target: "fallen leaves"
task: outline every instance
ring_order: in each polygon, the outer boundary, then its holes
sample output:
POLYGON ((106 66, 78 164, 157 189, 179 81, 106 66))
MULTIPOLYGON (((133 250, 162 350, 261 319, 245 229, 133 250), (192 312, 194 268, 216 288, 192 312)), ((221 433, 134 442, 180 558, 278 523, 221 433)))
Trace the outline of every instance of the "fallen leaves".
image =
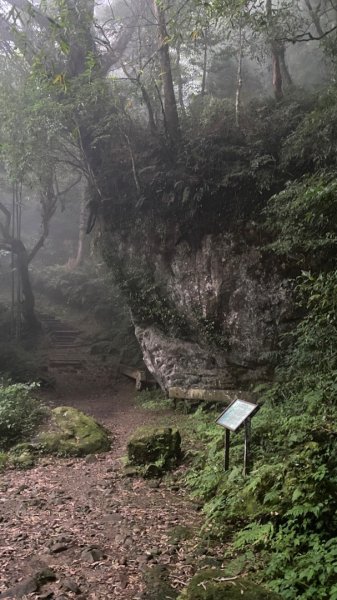
POLYGON ((159 563, 168 566, 172 587, 181 589, 194 573, 195 565, 191 557, 198 540, 192 539, 173 544, 170 540, 170 530, 181 522, 197 531, 202 518, 181 491, 173 490, 163 483, 153 486, 151 481, 124 479, 121 458, 125 452, 126 440, 134 429, 150 417, 133 404, 132 391, 129 387, 114 395, 114 402, 104 397, 101 404, 96 390, 95 404, 75 394, 73 388, 69 388, 69 397, 60 397, 60 403, 74 405, 95 415, 96 410, 101 421, 112 431, 115 442, 111 452, 89 459, 63 459, 51 458, 28 471, 7 471, 3 474, 0 489, 1 514, 2 520, 0 539, 0 590, 4 591, 17 583, 20 578, 27 579, 46 565, 55 572, 57 579, 43 586, 43 591, 32 591, 28 598, 84 598, 88 600, 109 600, 113 597, 123 600, 140 600, 144 587, 143 570, 159 563), (102 420, 103 408, 107 412, 102 420))

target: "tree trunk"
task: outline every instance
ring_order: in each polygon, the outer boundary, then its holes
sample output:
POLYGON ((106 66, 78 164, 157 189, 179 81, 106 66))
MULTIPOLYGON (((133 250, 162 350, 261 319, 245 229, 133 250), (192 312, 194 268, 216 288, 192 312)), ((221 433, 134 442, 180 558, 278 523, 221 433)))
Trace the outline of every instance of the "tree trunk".
POLYGON ((80 207, 79 224, 79 231, 77 247, 77 252, 76 257, 70 258, 65 266, 66 269, 70 271, 75 269, 82 265, 83 260, 84 248, 84 242, 86 234, 86 226, 87 222, 86 215, 86 210, 88 199, 88 193, 82 195, 81 203, 80 207))
POLYGON ((281 75, 283 80, 288 87, 292 87, 293 85, 293 81, 289 71, 285 56, 285 48, 283 44, 280 48, 279 55, 280 61, 281 75))
POLYGON ((180 48, 181 50, 181 42, 179 41, 176 48, 177 56, 176 64, 177 72, 178 94, 179 104, 183 115, 185 115, 186 111, 184 103, 183 90, 183 82, 181 70, 181 65, 180 61, 181 55, 180 48))
POLYGON ((269 31, 270 42, 272 58, 272 80, 274 92, 276 100, 281 100, 283 97, 283 86, 280 59, 280 45, 274 38, 273 16, 272 5, 272 0, 266 0, 266 14, 269 31))
POLYGON ((165 14, 161 4, 160 6, 156 0, 152 0, 154 14, 157 20, 159 48, 159 57, 161 72, 161 77, 163 85, 164 103, 164 107, 168 136, 173 143, 179 141, 180 137, 180 133, 179 120, 173 82, 171 64, 169 51, 168 36, 166 25, 165 14))
POLYGON ((324 36, 324 32, 321 25, 320 18, 317 11, 312 7, 311 2, 310 0, 304 0, 310 16, 314 25, 319 36, 322 37, 324 36))
POLYGON ((272 60, 273 76, 273 80, 272 78, 273 84, 274 92, 276 100, 281 100, 283 97, 283 85, 281 67, 280 58, 280 54, 278 45, 276 42, 272 42, 272 60))
POLYGON ((208 54, 207 32, 204 31, 203 34, 204 43, 203 54, 202 78, 201 90, 201 94, 203 97, 206 93, 207 72, 208 54))
MULTIPOLYGON (((17 288, 21 288, 22 296, 22 314, 27 325, 30 330, 36 330, 40 328, 40 324, 35 313, 35 300, 31 285, 29 273, 29 257, 25 246, 21 240, 15 237, 15 234, 20 234, 20 226, 15 233, 15 202, 13 200, 13 216, 4 204, 0 201, 0 212, 2 213, 4 221, 0 221, 0 231, 2 239, 0 241, 0 247, 12 253, 16 258, 15 263, 18 273, 19 280, 17 288)), ((12 300, 14 300, 15 289, 12 285, 12 300)), ((12 268, 14 267, 12 257, 12 268)))
POLYGON ((35 313, 35 300, 30 280, 29 271, 29 259, 27 251, 22 241, 14 239, 15 240, 11 240, 11 244, 13 251, 16 256, 16 262, 21 284, 22 297, 22 314, 27 325, 30 330, 40 329, 40 324, 35 313))
POLYGON ((242 27, 240 23, 239 32, 239 47, 238 62, 237 77, 236 96, 235 105, 236 125, 240 128, 241 106, 241 101, 242 83, 243 85, 242 76, 242 68, 243 54, 242 31, 242 27))
POLYGON ((158 132, 155 120, 154 113, 150 97, 148 93, 146 88, 143 83, 139 81, 139 83, 143 99, 147 109, 149 122, 149 127, 152 134, 152 135, 156 135, 158 132))

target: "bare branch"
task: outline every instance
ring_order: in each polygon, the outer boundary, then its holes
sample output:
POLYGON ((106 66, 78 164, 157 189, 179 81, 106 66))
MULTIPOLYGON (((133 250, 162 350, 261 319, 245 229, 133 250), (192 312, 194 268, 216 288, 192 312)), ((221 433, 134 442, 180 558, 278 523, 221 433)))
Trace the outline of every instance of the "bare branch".
POLYGON ((123 28, 118 38, 114 44, 110 44, 109 51, 103 56, 101 61, 103 74, 107 73, 113 65, 119 62, 126 48, 132 37, 136 23, 136 20, 133 27, 123 28))
POLYGON ((330 29, 326 31, 321 35, 317 36, 312 35, 310 31, 300 34, 299 34, 290 38, 285 37, 281 38, 277 38, 277 40, 275 41, 282 42, 289 42, 294 44, 299 42, 318 41, 322 40, 324 38, 330 34, 334 31, 337 30, 337 24, 330 29))

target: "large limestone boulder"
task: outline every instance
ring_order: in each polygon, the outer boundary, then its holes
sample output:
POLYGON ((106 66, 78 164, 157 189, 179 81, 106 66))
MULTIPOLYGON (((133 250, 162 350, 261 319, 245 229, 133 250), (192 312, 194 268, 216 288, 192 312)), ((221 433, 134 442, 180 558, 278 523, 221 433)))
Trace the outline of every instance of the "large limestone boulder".
POLYGON ((154 477, 159 476, 177 464, 181 456, 181 437, 178 430, 170 428, 142 428, 137 430, 127 444, 128 462, 126 469, 126 474, 139 474, 148 477, 154 477))
POLYGON ((106 451, 110 449, 110 441, 106 430, 91 417, 74 408, 73 407, 58 407, 52 410, 50 419, 48 423, 47 429, 39 433, 35 441, 44 453, 49 453, 64 456, 79 456, 106 451))
POLYGON ((178 600, 280 600, 280 597, 274 593, 269 591, 262 587, 253 583, 245 578, 229 578, 225 571, 217 569, 206 569, 198 572, 192 579, 189 584, 183 591, 178 598, 178 600))
POLYGON ((64 457, 79 457, 110 450, 110 439, 107 431, 91 417, 72 407, 58 407, 47 412, 47 418, 41 426, 39 433, 31 440, 17 444, 5 452, 0 452, 0 472, 7 467, 23 469, 27 469, 33 466, 41 455, 51 454, 64 457))

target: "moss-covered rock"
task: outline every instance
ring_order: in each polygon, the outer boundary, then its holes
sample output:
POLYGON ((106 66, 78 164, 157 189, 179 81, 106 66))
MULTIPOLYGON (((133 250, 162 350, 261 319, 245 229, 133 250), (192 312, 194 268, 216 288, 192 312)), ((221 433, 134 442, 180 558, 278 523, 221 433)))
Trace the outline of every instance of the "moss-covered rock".
POLYGON ((233 578, 229 580, 228 575, 224 571, 217 569, 206 569, 198 572, 192 579, 189 584, 183 591, 178 598, 178 600, 280 600, 279 596, 271 592, 260 586, 253 583, 245 578, 233 578))
POLYGON ((127 470, 131 466, 138 468, 139 474, 145 477, 157 477, 177 464, 181 456, 181 438, 178 430, 170 428, 143 428, 137 430, 129 441, 127 446, 128 456, 127 470))
POLYGON ((174 527, 169 531, 169 537, 170 543, 178 543, 185 540, 191 539, 193 536, 193 529, 190 527, 183 525, 178 525, 174 527))
POLYGON ((159 564, 145 570, 143 577, 146 588, 141 597, 142 600, 158 600, 160 599, 175 600, 178 594, 176 590, 172 588, 169 582, 169 573, 166 565, 159 564))
POLYGON ((4 469, 7 464, 8 460, 8 454, 5 452, 0 452, 0 471, 4 469))
POLYGON ((91 417, 72 407, 57 407, 51 411, 51 418, 48 425, 48 429, 39 433, 36 439, 36 442, 43 453, 49 453, 64 456, 82 456, 93 453, 107 451, 110 447, 110 442, 107 432, 91 417))
POLYGON ((7 462, 9 466, 14 467, 21 469, 26 469, 31 468, 35 464, 37 456, 37 448, 33 444, 27 443, 20 443, 13 447, 8 453, 7 458, 7 462))

